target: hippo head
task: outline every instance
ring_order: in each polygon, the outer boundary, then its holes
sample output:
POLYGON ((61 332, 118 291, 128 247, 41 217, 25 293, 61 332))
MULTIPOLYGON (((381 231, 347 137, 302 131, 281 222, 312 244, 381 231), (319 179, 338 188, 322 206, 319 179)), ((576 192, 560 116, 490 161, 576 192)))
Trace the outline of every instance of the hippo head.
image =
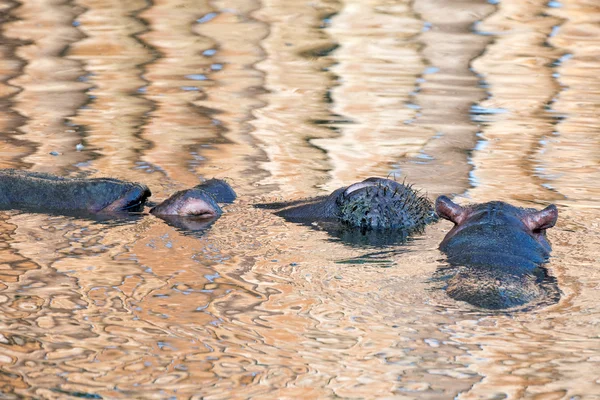
POLYGON ((464 207, 452 202, 447 196, 440 196, 436 201, 436 211, 439 216, 456 224, 445 237, 439 248, 443 248, 451 239, 467 228, 482 233, 485 228, 500 231, 524 232, 540 244, 548 253, 551 248, 546 238, 546 230, 554 226, 558 217, 558 211, 555 205, 551 205, 540 211, 515 207, 503 202, 496 201, 464 207))
POLYGON ((150 213, 159 216, 193 217, 199 219, 211 219, 220 216, 222 212, 213 195, 196 187, 195 188, 184 190, 177 192, 160 204, 151 209, 150 213))
MULTIPOLYGON (((98 213, 140 212, 143 208, 147 198, 151 196, 151 193, 147 186, 141 184, 101 178, 86 184, 85 195, 79 192, 74 194, 74 198, 88 199, 87 210, 98 213)), ((76 188, 71 190, 80 190, 76 188)))
POLYGON ((430 201, 424 196, 415 191, 410 187, 389 179, 379 178, 369 178, 363 181, 339 190, 333 193, 338 211, 338 218, 346 225, 367 230, 372 229, 376 230, 387 229, 403 230, 408 231, 416 230, 437 219, 430 201))
POLYGON ((218 203, 231 203, 237 198, 236 194, 230 185, 223 180, 217 179, 211 179, 193 188, 177 192, 160 204, 151 209, 150 212, 176 228, 188 231, 202 232, 209 228, 223 212, 218 203))
POLYGON ((464 301, 482 308, 501 309, 524 305, 536 298, 541 298, 544 293, 557 292, 548 284, 550 280, 542 266, 548 259, 552 247, 546 237, 546 230, 554 226, 557 220, 558 212, 556 206, 551 205, 540 211, 515 207, 506 203, 497 201, 464 207, 454 203, 444 195, 436 200, 436 211, 440 217, 452 221, 455 225, 440 244, 440 249, 446 254, 449 265, 446 292, 454 299, 464 301))

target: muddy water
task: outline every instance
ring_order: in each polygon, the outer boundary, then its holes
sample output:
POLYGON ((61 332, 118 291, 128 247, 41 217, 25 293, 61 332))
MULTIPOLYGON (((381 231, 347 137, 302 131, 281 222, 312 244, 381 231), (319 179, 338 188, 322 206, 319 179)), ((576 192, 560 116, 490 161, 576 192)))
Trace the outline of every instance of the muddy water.
POLYGON ((156 200, 210 177, 228 178, 241 197, 215 224, 201 232, 180 231, 149 215, 118 221, 94 221, 52 215, 5 212, 0 214, 0 390, 4 398, 224 398, 573 399, 600 398, 600 276, 599 147, 598 134, 600 6, 593 0, 538 1, 344 0, 189 1, 40 0, 25 2, 1 1, 0 46, 0 166, 76 176, 110 176, 149 184, 156 200), (502 200, 531 208, 557 203, 560 214, 559 225, 548 233, 555 249, 548 268, 561 290, 560 301, 512 313, 489 313, 450 299, 433 279, 444 258, 436 247, 451 224, 438 222, 408 244, 383 247, 349 244, 323 232, 286 222, 251 204, 320 194, 369 176, 390 174, 410 181, 433 197, 439 194, 455 195, 460 203, 502 200))

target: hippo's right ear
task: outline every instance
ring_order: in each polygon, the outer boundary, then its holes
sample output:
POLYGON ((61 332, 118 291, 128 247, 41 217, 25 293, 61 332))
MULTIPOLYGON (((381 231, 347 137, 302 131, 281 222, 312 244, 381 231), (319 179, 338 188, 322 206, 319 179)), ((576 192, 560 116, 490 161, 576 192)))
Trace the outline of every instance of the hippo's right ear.
POLYGON ((444 196, 439 196, 436 201, 435 208, 436 208, 436 212, 439 216, 452 222, 458 225, 464 221, 466 214, 466 210, 458 204, 452 202, 448 197, 444 196))
POLYGON ((558 217, 558 212, 557 207, 553 204, 552 204, 540 211, 533 212, 527 215, 522 219, 526 226, 533 231, 539 231, 551 228, 556 224, 558 217))

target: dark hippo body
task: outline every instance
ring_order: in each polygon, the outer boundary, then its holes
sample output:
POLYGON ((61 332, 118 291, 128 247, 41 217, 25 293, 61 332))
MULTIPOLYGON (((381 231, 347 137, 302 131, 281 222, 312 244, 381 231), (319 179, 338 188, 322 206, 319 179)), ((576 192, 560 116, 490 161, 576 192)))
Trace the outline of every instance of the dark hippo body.
POLYGON ((34 211, 107 213, 137 211, 143 210, 146 199, 152 194, 145 185, 108 178, 100 178, 84 179, 59 177, 50 174, 13 170, 0 170, 0 209, 22 209, 34 211))
POLYGON ((437 220, 432 204, 426 197, 421 195, 410 187, 389 179, 377 178, 369 178, 361 182, 335 190, 330 195, 311 199, 287 203, 278 203, 266 207, 280 209, 275 213, 293 222, 332 222, 364 232, 371 230, 378 231, 396 231, 411 232, 422 230, 427 224, 437 220))
MULTIPOLYGON (((109 218, 119 215, 143 211, 146 201, 152 194, 146 185, 109 178, 68 178, 42 173, 14 170, 0 170, 0 210, 16 209, 36 212, 85 215, 93 214, 109 218)), ((190 229, 199 229, 222 214, 222 210, 218 203, 231 203, 236 197, 235 192, 226 182, 216 179, 211 179, 191 189, 178 192, 150 210, 151 213, 178 227, 184 227, 190 229)))
POLYGON ((523 305, 544 294, 543 281, 547 275, 545 270, 542 266, 549 258, 551 247, 546 238, 546 230, 554 226, 559 215, 554 204, 540 211, 515 207, 503 202, 493 202, 463 207, 452 202, 444 195, 436 200, 436 210, 439 216, 455 223, 454 227, 446 236, 440 245, 440 250, 446 254, 450 268, 446 291, 454 299, 464 301, 479 307, 491 309, 504 309, 523 305))

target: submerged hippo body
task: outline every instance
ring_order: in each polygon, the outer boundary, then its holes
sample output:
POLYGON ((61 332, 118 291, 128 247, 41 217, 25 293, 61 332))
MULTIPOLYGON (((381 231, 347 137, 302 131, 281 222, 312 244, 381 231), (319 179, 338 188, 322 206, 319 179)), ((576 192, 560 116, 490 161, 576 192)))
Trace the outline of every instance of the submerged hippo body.
POLYGON ((276 214, 295 222, 316 222, 327 221, 341 224, 345 227, 356 229, 364 233, 371 230, 376 231, 387 231, 391 230, 409 232, 421 230, 428 224, 437 219, 431 203, 425 196, 421 195, 410 187, 389 179, 379 178, 369 178, 361 182, 335 190, 328 196, 288 203, 280 203, 271 208, 279 208, 276 214))
POLYGON ((99 178, 85 179, 60 177, 49 174, 15 170, 0 170, 0 209, 20 209, 36 211, 67 212, 108 213, 136 211, 142 210, 146 200, 151 194, 150 190, 145 185, 108 178, 99 178))
MULTIPOLYGON (((14 170, 0 170, 0 210, 16 209, 29 211, 68 214, 97 214, 109 217, 126 213, 143 211, 146 201, 152 194, 146 185, 109 178, 66 178, 44 173, 14 170)), ((213 220, 221 215, 222 211, 218 203, 231 203, 236 197, 235 192, 226 182, 216 179, 211 179, 191 189, 178 192, 150 210, 151 213, 169 222, 192 229, 198 227, 197 221, 213 220), (182 223, 181 219, 188 219, 187 223, 182 223)))
POLYGON ((544 287, 542 283, 547 277, 546 271, 542 266, 549 258, 551 247, 546 237, 546 230, 554 226, 559 215, 555 206, 551 205, 540 211, 515 207, 503 202, 492 202, 464 207, 457 205, 443 195, 436 200, 436 211, 440 217, 452 221, 455 225, 440 244, 440 250, 447 255, 447 260, 450 265, 446 290, 449 296, 457 300, 464 301, 481 308, 494 309, 501 309, 521 306, 544 295, 544 287))

